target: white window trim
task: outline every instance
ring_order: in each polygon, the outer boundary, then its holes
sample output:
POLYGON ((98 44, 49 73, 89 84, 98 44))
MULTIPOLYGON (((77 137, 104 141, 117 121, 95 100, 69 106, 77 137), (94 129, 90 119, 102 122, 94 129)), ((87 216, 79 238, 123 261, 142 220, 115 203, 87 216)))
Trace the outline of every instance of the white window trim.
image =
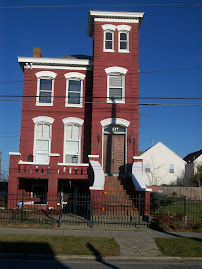
POLYGON ((34 161, 33 163, 43 164, 46 165, 50 163, 51 144, 52 138, 52 125, 54 121, 54 119, 50 117, 43 116, 39 116, 37 117, 36 117, 32 119, 35 124, 34 129, 34 140, 33 151, 34 161), (42 163, 36 162, 36 153, 35 155, 36 147, 36 126, 40 123, 48 123, 50 126, 50 138, 48 138, 49 142, 49 160, 47 164, 46 162, 42 163))
POLYGON ((125 103, 125 76, 128 70, 124 68, 115 66, 113 67, 109 67, 105 69, 105 71, 107 75, 107 103, 125 103), (120 100, 116 100, 112 101, 109 97, 109 77, 111 73, 115 73, 120 74, 123 76, 123 82, 122 95, 122 99, 120 100))
POLYGON ((84 74, 77 72, 71 72, 64 74, 64 75, 66 79, 66 92, 65 107, 83 107, 83 82, 86 76, 84 74), (81 81, 81 85, 80 100, 80 104, 69 104, 68 101, 68 92, 69 84, 69 80, 74 80, 81 81))
POLYGON ((83 120, 79 118, 73 117, 70 117, 66 118, 62 120, 64 124, 64 131, 63 148, 63 164, 68 165, 72 165, 69 163, 65 163, 65 143, 66 137, 65 139, 66 135, 66 125, 71 124, 81 125, 80 126, 80 132, 79 136, 80 134, 79 141, 79 148, 78 161, 77 165, 81 163, 81 145, 82 131, 82 127, 84 120, 83 120))
POLYGON ((35 73, 35 74, 37 78, 37 93, 36 102, 36 106, 53 106, 54 92, 54 81, 57 75, 57 74, 51 71, 42 71, 35 73), (39 97, 40 83, 40 79, 51 79, 52 81, 52 90, 51 99, 51 103, 39 103, 39 97))
POLYGON ((111 24, 104 24, 106 25, 102 25, 103 33, 104 34, 103 37, 103 51, 106 52, 112 52, 116 51, 114 49, 114 32, 116 28, 116 26, 111 24), (107 49, 105 48, 106 34, 107 32, 111 32, 112 34, 112 49, 107 49))
POLYGON ((132 26, 124 25, 119 25, 118 27, 117 25, 118 35, 118 52, 121 53, 127 53, 131 52, 129 50, 129 34, 131 27, 132 26), (120 49, 120 34, 122 33, 126 33, 127 35, 127 49, 120 49))

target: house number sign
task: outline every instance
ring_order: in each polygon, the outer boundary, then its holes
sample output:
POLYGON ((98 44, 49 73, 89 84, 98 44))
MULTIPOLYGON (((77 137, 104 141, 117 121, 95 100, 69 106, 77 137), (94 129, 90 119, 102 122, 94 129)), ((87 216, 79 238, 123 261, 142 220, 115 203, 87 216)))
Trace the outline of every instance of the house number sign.
POLYGON ((125 127, 121 126, 118 126, 110 125, 104 128, 105 133, 106 132, 111 133, 116 133, 125 132, 125 127))

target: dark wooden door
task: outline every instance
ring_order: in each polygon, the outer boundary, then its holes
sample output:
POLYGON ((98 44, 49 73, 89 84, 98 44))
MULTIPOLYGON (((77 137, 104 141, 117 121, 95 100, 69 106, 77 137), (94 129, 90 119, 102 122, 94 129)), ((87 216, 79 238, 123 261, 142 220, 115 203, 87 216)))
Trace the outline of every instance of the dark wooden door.
POLYGON ((120 134, 113 135, 115 134, 105 134, 104 136, 104 140, 103 159, 103 164, 104 172, 107 173, 120 173, 121 170, 124 170, 125 158, 125 150, 124 146, 125 136, 121 134, 119 135, 120 134))

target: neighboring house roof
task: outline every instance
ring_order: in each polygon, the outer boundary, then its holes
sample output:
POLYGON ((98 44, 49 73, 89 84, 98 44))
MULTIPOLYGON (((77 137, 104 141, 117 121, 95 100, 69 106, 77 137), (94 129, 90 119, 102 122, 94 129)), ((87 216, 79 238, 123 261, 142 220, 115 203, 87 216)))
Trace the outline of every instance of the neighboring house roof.
POLYGON ((187 163, 192 162, 194 162, 201 154, 202 156, 202 150, 201 150, 194 152, 187 155, 184 159, 187 163))
POLYGON ((147 152, 155 148, 159 147, 163 147, 167 150, 171 152, 173 154, 178 158, 183 161, 184 161, 185 164, 187 162, 180 157, 174 152, 169 148, 162 143, 163 142, 159 142, 157 143, 151 147, 146 150, 142 155, 141 153, 142 158, 146 153, 147 155, 147 152))

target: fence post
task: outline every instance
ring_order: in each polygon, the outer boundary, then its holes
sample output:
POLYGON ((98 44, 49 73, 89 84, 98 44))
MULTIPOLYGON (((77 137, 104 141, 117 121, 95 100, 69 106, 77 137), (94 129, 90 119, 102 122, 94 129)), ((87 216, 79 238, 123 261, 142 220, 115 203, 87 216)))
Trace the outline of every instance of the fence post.
POLYGON ((90 226, 92 229, 94 224, 93 221, 93 212, 94 198, 94 194, 93 191, 90 195, 90 226))
POLYGON ((24 200, 24 192, 22 192, 22 200, 21 213, 21 223, 23 220, 23 214, 24 200))
POLYGON ((141 194, 139 194, 138 199, 139 200, 138 203, 139 219, 138 223, 138 227, 140 230, 140 217, 141 203, 141 194))
POLYGON ((184 223, 187 224, 187 220, 186 211, 186 196, 184 196, 184 223))
POLYGON ((58 227, 60 227, 62 215, 62 194, 60 190, 60 203, 59 214, 58 227))

